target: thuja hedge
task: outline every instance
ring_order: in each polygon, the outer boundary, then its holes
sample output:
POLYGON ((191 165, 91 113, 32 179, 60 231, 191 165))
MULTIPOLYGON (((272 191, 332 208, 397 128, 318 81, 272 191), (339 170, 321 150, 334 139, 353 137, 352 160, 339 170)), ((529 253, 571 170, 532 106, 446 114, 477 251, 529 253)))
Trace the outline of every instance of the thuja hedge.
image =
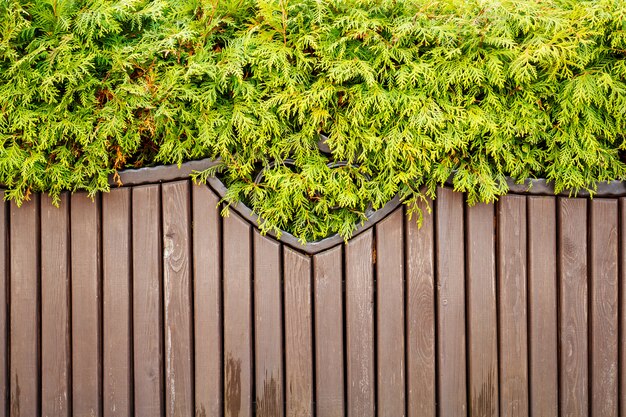
POLYGON ((553 182, 556 191, 594 189, 594 182, 625 178, 626 166, 620 156, 626 130, 626 3, 622 0, 575 1, 545 0, 397 0, 393 1, 335 0, 1 0, 0 11, 0 181, 9 189, 4 195, 20 203, 34 192, 46 191, 56 198, 62 190, 107 191, 109 176, 122 168, 174 163, 208 157, 222 160, 219 168, 195 175, 199 182, 216 173, 229 186, 228 202, 244 200, 265 220, 264 229, 285 229, 304 239, 316 239, 337 231, 347 237, 369 208, 378 208, 398 193, 408 203, 431 192, 453 174, 455 189, 465 191, 470 202, 492 201, 507 191, 505 175, 518 180, 543 176, 553 182), (320 133, 327 135, 331 156, 318 151, 320 133), (332 160, 345 162, 333 168, 332 160))

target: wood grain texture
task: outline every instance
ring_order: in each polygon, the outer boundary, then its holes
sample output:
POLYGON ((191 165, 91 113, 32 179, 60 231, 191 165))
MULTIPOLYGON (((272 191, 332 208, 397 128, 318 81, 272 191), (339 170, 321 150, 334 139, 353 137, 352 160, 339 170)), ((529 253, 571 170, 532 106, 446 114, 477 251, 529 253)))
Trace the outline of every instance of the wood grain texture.
POLYGON ((463 195, 440 187, 436 204, 436 238, 437 280, 437 300, 438 312, 437 331, 439 336, 437 353, 438 357, 440 417, 459 417, 467 414, 466 382, 466 346, 465 323, 465 291, 464 256, 463 195))
POLYGON ((131 416, 133 412, 132 408, 132 358, 131 295, 132 291, 131 260, 131 189, 114 189, 102 196, 102 223, 103 245, 102 251, 103 267, 103 375, 103 413, 105 417, 131 416))
POLYGON ((225 416, 230 417, 252 417, 252 385, 253 381, 252 354, 251 257, 250 225, 236 214, 232 213, 223 220, 223 256, 224 268, 223 272, 224 310, 224 398, 225 416))
POLYGON ((133 257, 133 331, 134 385, 134 400, 135 416, 162 416, 164 411, 163 349, 162 328, 162 270, 160 185, 133 187, 132 196, 132 211, 133 233, 132 239, 133 257))
POLYGON ((618 302, 618 200, 594 199, 590 203, 590 243, 591 255, 590 264, 591 268, 590 279, 590 311, 591 319, 590 334, 591 344, 590 348, 591 356, 590 373, 591 391, 590 395, 591 403, 591 415, 603 417, 618 417, 618 411, 618 302))
POLYGON ((499 416, 498 357, 497 319, 495 236, 494 224, 495 208, 493 204, 479 204, 466 209, 467 280, 468 361, 469 407, 471 416, 499 416))
POLYGON ((558 347, 557 298, 556 253, 556 206, 554 198, 546 197, 528 196, 527 200, 528 220, 528 252, 529 344, 530 413, 534 416, 558 416, 558 347))
POLYGON ((348 242, 345 251, 346 261, 346 299, 347 375, 347 399, 348 417, 363 417, 374 416, 375 412, 374 327, 374 290, 372 256, 373 232, 369 230, 348 242))
POLYGON ((41 233, 44 238, 41 241, 41 281, 42 327, 41 331, 42 379, 42 416, 70 416, 70 351, 70 280, 69 199, 67 194, 63 194, 58 208, 54 206, 50 197, 41 195, 41 233))
POLYGON ((313 415, 313 351, 312 328, 311 283, 311 261, 309 257, 285 247, 283 255, 285 311, 285 356, 286 378, 286 416, 291 417, 304 417, 313 415))
POLYGON ((560 378, 559 402, 561 416, 587 416, 589 407, 588 378, 588 317, 587 304, 588 300, 587 287, 587 201, 583 199, 574 199, 558 198, 559 244, 558 260, 560 295, 559 330, 560 356, 559 360, 560 378))
POLYGON ((101 346, 102 336, 100 330, 101 315, 100 308, 101 301, 100 250, 100 205, 97 198, 94 202, 84 193, 76 193, 71 196, 71 267, 72 315, 72 382, 73 414, 83 416, 100 416, 102 401, 101 370, 102 372, 101 346))
POLYGON ((284 379, 283 362, 282 311, 282 294, 280 244, 272 239, 261 236, 259 232, 255 229, 253 238, 254 256, 254 283, 255 353, 256 412, 258 417, 281 417, 284 413, 284 401, 283 397, 284 379))
POLYGON ((19 208, 11 201, 10 206, 10 239, 11 249, 10 266, 11 270, 10 297, 10 416, 36 416, 40 413, 39 390, 40 363, 39 358, 39 282, 39 255, 37 250, 39 242, 39 199, 36 195, 31 201, 27 201, 19 208))
POLYGON ((619 408, 622 415, 626 414, 626 345, 623 341, 626 336, 626 198, 619 198, 620 234, 620 243, 619 247, 620 253, 620 274, 619 281, 620 302, 619 309, 620 313, 619 334, 620 339, 619 348, 620 362, 619 400, 619 408))
POLYGON ((195 380, 195 412, 197 417, 218 417, 223 415, 222 386, 223 382, 222 365, 222 348, 221 257, 221 219, 217 207, 219 199, 208 187, 204 186, 192 186, 193 246, 194 304, 195 380))
POLYGON ((315 343, 316 373, 316 416, 321 417, 343 417, 345 404, 344 391, 345 378, 344 373, 344 361, 343 320, 342 273, 343 265, 342 246, 320 253, 313 258, 314 278, 315 343))
POLYGON ((191 264, 190 197, 189 180, 162 184, 163 226, 163 260, 164 302, 166 389, 165 395, 166 413, 167 417, 190 416, 194 413, 193 363, 192 352, 193 341, 192 336, 192 317, 191 264))
POLYGON ((432 201, 418 201, 418 208, 423 212, 423 221, 420 229, 415 219, 410 220, 405 215, 406 231, 406 282, 407 358, 408 408, 407 413, 409 417, 436 417, 435 322, 435 266, 434 253, 435 249, 434 238, 434 214, 428 212, 428 206, 432 207, 432 201))
POLYGON ((376 316, 378 333, 376 342, 377 350, 377 378, 378 383, 377 408, 379 415, 400 416, 406 416, 405 403, 405 370, 404 313, 404 284, 403 209, 399 208, 376 226, 376 232, 377 312, 376 316))
POLYGON ((8 205, 4 200, 4 191, 0 189, 0 417, 6 417, 8 410, 9 389, 8 388, 8 347, 9 340, 8 335, 8 314, 9 283, 8 264, 11 259, 7 257, 8 227, 8 220, 7 211, 8 205))

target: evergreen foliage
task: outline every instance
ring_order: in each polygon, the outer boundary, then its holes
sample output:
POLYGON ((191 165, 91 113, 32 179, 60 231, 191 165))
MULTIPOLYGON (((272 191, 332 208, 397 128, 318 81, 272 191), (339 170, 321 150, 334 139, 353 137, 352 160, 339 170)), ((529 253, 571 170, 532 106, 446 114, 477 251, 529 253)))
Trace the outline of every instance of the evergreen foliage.
MULTIPOLYGON (((0 0, 0 182, 8 186, 7 197, 21 203, 32 192, 46 191, 56 198, 62 190, 107 191, 109 175, 121 169, 210 157, 223 160, 218 171, 229 187, 228 202, 244 200, 265 220, 264 229, 284 229, 308 241, 336 232, 348 237, 368 207, 378 208, 399 193, 407 203, 430 193, 452 174, 455 189, 466 192, 470 202, 492 201, 506 192, 505 175, 519 179, 545 177, 554 182, 556 191, 592 189, 596 181, 625 178, 626 166, 621 157, 626 129, 626 2, 622 0, 375 0, 0 0), (330 160, 316 146, 321 131, 327 133, 333 160, 349 162, 338 168, 328 167, 330 160), (260 168, 265 168, 262 182, 253 181, 260 168), (293 158, 296 169, 281 162, 293 158)), ((217 170, 196 174, 200 181, 217 170)))

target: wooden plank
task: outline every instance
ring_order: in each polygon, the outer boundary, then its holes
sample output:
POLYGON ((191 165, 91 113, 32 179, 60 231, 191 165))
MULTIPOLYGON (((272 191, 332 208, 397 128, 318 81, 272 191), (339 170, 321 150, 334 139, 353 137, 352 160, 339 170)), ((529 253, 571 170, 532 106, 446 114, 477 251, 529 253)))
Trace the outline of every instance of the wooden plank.
POLYGON ((232 212, 223 222, 223 258, 224 268, 223 272, 224 332, 224 398, 225 416, 230 417, 252 417, 252 354, 251 267, 251 254, 250 227, 248 223, 232 212))
POLYGON ((39 256, 38 252, 39 236, 39 196, 34 196, 31 201, 24 202, 20 209, 11 201, 10 210, 11 221, 10 234, 11 253, 10 262, 11 274, 10 291, 10 416, 35 416, 39 414, 39 377, 40 373, 39 354, 39 307, 38 274, 39 256))
POLYGON ((313 257, 314 278, 315 343, 316 385, 316 416, 321 417, 343 417, 345 408, 344 387, 344 357, 343 327, 342 272, 343 266, 342 247, 338 246, 334 248, 316 255, 313 257))
POLYGON ((614 199, 594 199, 589 203, 591 207, 590 215, 591 229, 590 243, 591 248, 590 301, 591 327, 590 326, 591 352, 590 376, 591 386, 591 415, 596 416, 617 417, 618 413, 618 269, 618 201, 614 199))
MULTIPOLYGON (((620 341, 623 341, 626 334, 626 198, 619 198, 620 234, 620 284, 620 303, 619 307, 620 315, 620 341)), ((620 362, 619 377, 620 379, 619 384, 620 390, 619 394, 620 398, 619 407, 623 417, 626 413, 626 343, 620 342, 619 347, 620 362)))
POLYGON ((404 254, 403 211, 401 207, 376 226, 376 246, 377 296, 376 315, 378 332, 376 341, 377 349, 377 381, 378 386, 377 401, 377 408, 379 415, 390 416, 405 416, 405 362, 404 323, 404 254))
POLYGON ((9 365, 7 356, 9 339, 7 322, 8 314, 8 293, 9 287, 8 279, 9 279, 7 262, 11 260, 7 259, 8 225, 8 220, 7 211, 8 205, 4 200, 4 191, 0 189, 0 417, 6 417, 8 410, 8 399, 9 395, 8 388, 8 374, 7 370, 9 365))
POLYGON ((438 275, 437 280, 438 293, 437 298, 438 314, 437 331, 438 335, 439 395, 440 417, 459 417, 467 414, 466 381, 465 295, 464 284, 464 245, 463 222, 463 195, 449 189, 439 188, 436 203, 436 229, 437 237, 436 254, 438 275))
POLYGON ((166 416, 189 416, 194 414, 193 395, 192 326, 192 313, 191 272, 190 199, 189 180, 162 184, 163 226, 164 317, 165 333, 166 401, 166 416))
POLYGON ((70 282, 69 199, 67 194, 63 194, 58 207, 53 206, 51 198, 46 195, 41 195, 41 233, 44 238, 41 241, 41 263, 42 343, 42 415, 47 416, 69 416, 70 408, 69 400, 70 380, 70 317, 69 313, 70 303, 70 282))
POLYGON ((162 416, 164 411, 163 349, 162 332, 162 284, 160 200, 160 187, 156 185, 148 186, 134 187, 132 193, 132 216, 133 234, 132 238, 133 258, 133 322, 134 408, 136 416, 162 416))
POLYGON ((433 205, 431 200, 417 202, 418 208, 422 211, 423 219, 420 229, 416 221, 405 218, 407 234, 406 238, 407 292, 406 296, 407 342, 407 363, 408 407, 407 413, 409 417, 436 417, 435 324, 435 268, 434 253, 435 249, 434 238, 434 215, 428 212, 428 207, 433 205))
POLYGON ((375 387, 374 360, 374 303, 373 260, 372 254, 373 234, 371 229, 348 242, 345 249, 346 263, 346 312, 347 362, 347 399, 348 417, 361 417, 374 416, 375 387))
POLYGON ((495 212, 493 204, 479 204, 467 208, 466 217, 467 271, 467 284, 468 344, 469 400, 470 416, 499 416, 497 322, 495 236, 494 224, 495 212))
POLYGON ((588 333, 587 329, 588 319, 587 304, 588 300, 587 291, 587 201, 583 199, 558 198, 559 244, 558 264, 559 272, 560 298, 559 326, 560 336, 560 356, 559 360, 560 378, 559 400, 561 416, 587 416, 589 407, 588 392, 588 333))
POLYGON ((103 203, 102 225, 103 241, 102 255, 103 259, 103 398, 103 413, 105 417, 124 416, 132 416, 132 390, 131 367, 132 362, 131 341, 131 294, 132 290, 131 273, 131 190, 121 188, 102 195, 103 203))
POLYGON ((280 265, 281 265, 280 246, 276 241, 262 236, 255 229, 254 234, 254 275, 255 359, 256 407, 256 415, 260 417, 279 417, 283 415, 283 358, 282 315, 282 295, 280 265))
POLYGON ((501 417, 518 416, 527 416, 529 408, 528 401, 528 360, 527 337, 527 285, 526 280, 527 268, 526 196, 508 195, 501 198, 498 204, 498 257, 500 338, 499 353, 500 377, 500 413, 501 417))
POLYGON ((194 308, 195 344, 195 393, 196 413, 197 417, 217 417, 223 415, 222 390, 222 351, 221 328, 222 319, 221 306, 221 219, 217 207, 219 199, 207 186, 192 186, 193 244, 194 308))
POLYGON ((71 270, 72 312, 72 406, 74 415, 87 416, 100 416, 102 400, 101 374, 102 368, 101 356, 100 307, 101 300, 100 287, 101 283, 100 268, 100 224, 99 201, 90 199, 86 193, 75 193, 71 198, 71 270))
POLYGON ((552 197, 528 196, 527 200, 528 220, 528 257, 529 337, 530 360, 529 365, 530 393, 530 413, 534 416, 558 416, 558 334, 556 256, 556 200, 552 197))

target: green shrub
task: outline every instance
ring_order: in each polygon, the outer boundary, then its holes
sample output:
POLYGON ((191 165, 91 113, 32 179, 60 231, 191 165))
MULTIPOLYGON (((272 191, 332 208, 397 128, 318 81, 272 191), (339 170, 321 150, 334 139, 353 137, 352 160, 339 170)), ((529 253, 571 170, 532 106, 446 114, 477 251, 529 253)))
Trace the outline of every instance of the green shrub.
MULTIPOLYGON (((348 237, 369 205, 376 209, 398 193, 408 203, 430 192, 453 173, 455 189, 466 192, 469 202, 492 201, 507 191, 505 175, 518 180, 543 176, 554 182, 556 191, 592 189, 596 181, 625 178, 626 166, 620 158, 626 130, 626 3, 622 0, 575 1, 559 0, 383 0, 153 0, 4 0, 0 1, 0 179, 8 188, 6 195, 19 203, 40 190, 56 196, 63 190, 107 191, 109 175, 121 169, 210 157, 223 160, 218 172, 229 187, 228 201, 244 200, 265 220, 264 229, 285 229, 304 239, 315 239, 336 232, 348 237), (316 147, 320 132, 328 133, 333 160, 348 162, 334 170, 326 166, 331 160, 316 147), (261 183, 253 181, 260 168, 266 168, 261 183), (295 160, 295 169, 282 163, 287 157, 295 160)), ((198 173, 198 181, 217 172, 198 173)))

